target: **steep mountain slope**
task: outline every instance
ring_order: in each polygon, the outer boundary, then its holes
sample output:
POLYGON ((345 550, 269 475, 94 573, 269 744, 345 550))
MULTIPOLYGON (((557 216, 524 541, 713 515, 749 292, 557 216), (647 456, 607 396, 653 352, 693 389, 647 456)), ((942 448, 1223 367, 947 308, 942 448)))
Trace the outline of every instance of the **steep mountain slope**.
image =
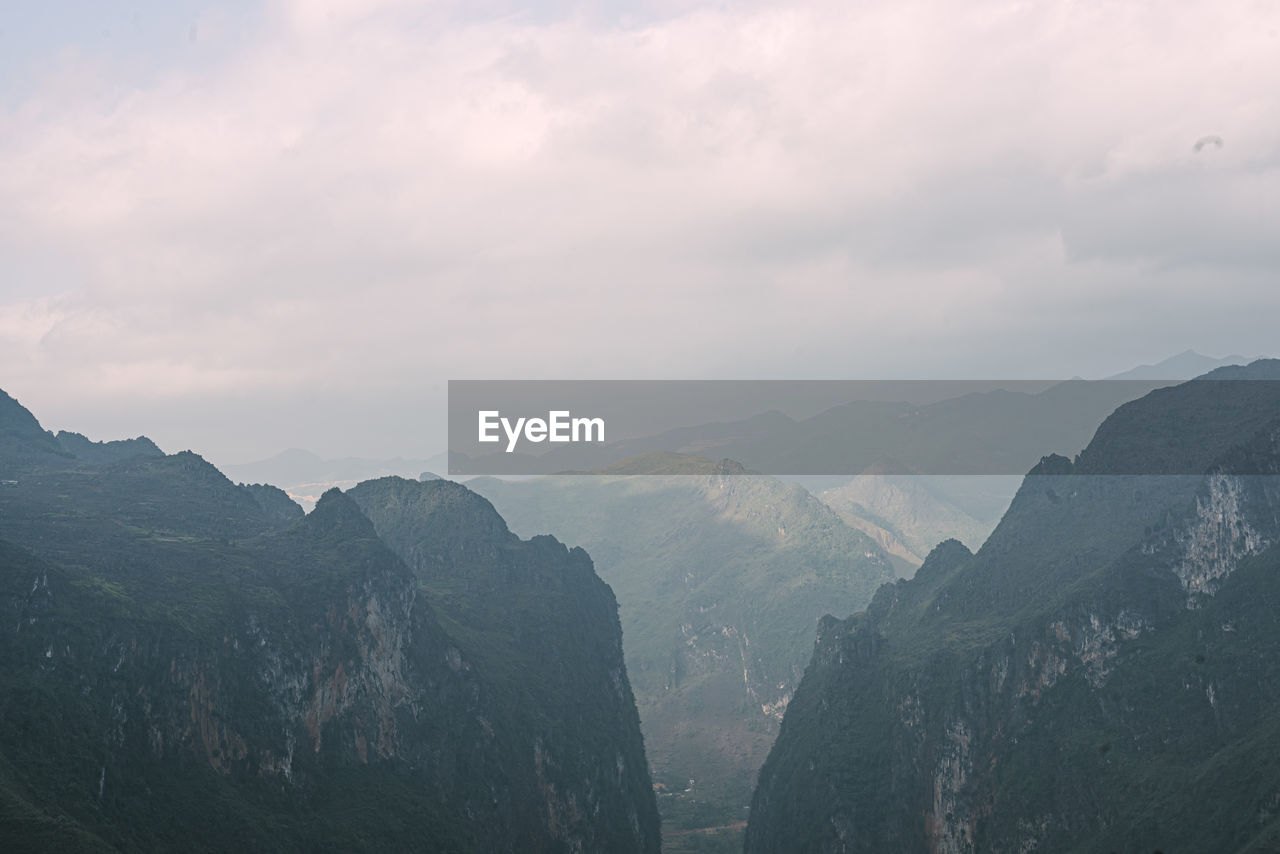
POLYGON ((522 730, 531 733, 539 792, 552 828, 583 839, 588 850, 617 850, 657 845, 658 818, 634 700, 624 662, 621 630, 613 591, 595 572, 590 557, 580 548, 569 549, 548 535, 521 542, 484 497, 448 480, 418 481, 389 477, 360 484, 348 493, 366 514, 381 539, 411 568, 447 628, 488 672, 503 675, 522 730), (591 815, 613 815, 626 820, 585 837, 579 827, 592 828, 591 815))
POLYGON ((1280 741, 1272 707, 1279 690, 1280 630, 1274 618, 1280 577, 1280 364, 1271 360, 1159 391, 1117 409, 1076 462, 1049 456, 1028 475, 1005 517, 976 555, 954 541, 938 546, 912 580, 881 588, 864 614, 822 621, 815 652, 759 779, 747 835, 747 851, 921 851, 1274 850, 1280 839, 1280 775, 1269 760, 1280 741))
MULTIPOLYGON (((943 490, 950 488, 975 488, 973 481, 989 480, 988 491, 1008 486, 1008 479, 1000 476, 958 478, 933 477, 907 474, 867 473, 820 492, 817 496, 833 509, 849 524, 873 537, 886 551, 910 565, 902 574, 909 576, 937 543, 947 539, 957 539, 975 548, 981 545, 999 521, 999 517, 991 518, 969 512, 943 490), (953 484, 949 481, 967 482, 953 484)), ((1015 490, 1009 487, 1005 506, 1015 490)))
POLYGON ((34 466, 44 463, 56 465, 63 464, 74 457, 71 453, 63 449, 56 438, 44 430, 33 415, 5 392, 0 389, 0 477, 10 479, 34 466))
POLYGON ((17 484, 0 489, 0 835, 6 850, 232 850, 657 851, 659 838, 655 805, 621 656, 616 609, 585 555, 548 539, 485 541, 480 532, 503 529, 501 521, 478 497, 450 511, 444 524, 428 512, 419 542, 459 571, 454 598, 441 597, 383 541, 352 498, 331 490, 306 517, 274 487, 238 487, 192 453, 90 464, 52 448, 30 414, 10 400, 8 443, 25 462, 17 484), (560 660, 537 658, 529 649, 560 652, 570 639, 578 650, 560 660), (556 595, 525 596, 527 584, 557 586, 556 595), (511 638, 505 623, 518 610, 525 634, 511 638), (576 624, 572 636, 548 629, 562 620, 576 624), (509 576, 510 585, 476 581, 509 576))
POLYGON ((814 623, 825 612, 863 607, 878 584, 895 577, 889 560, 878 547, 801 488, 766 477, 743 474, 740 466, 681 455, 658 455, 631 460, 614 469, 629 475, 565 476, 518 482, 478 479, 468 484, 491 500, 517 531, 545 530, 586 547, 596 558, 598 571, 618 594, 628 668, 635 687, 648 754, 657 780, 670 794, 660 799, 666 821, 671 828, 723 825, 742 819, 753 780, 809 654, 814 623))

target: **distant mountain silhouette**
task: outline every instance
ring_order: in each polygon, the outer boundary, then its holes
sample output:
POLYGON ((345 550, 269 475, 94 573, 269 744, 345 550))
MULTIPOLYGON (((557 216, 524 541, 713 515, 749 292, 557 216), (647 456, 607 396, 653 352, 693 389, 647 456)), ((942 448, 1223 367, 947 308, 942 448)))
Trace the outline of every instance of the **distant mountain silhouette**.
POLYGON ((1207 373, 1216 368, 1229 365, 1245 365, 1261 357, 1248 358, 1237 354, 1218 358, 1203 355, 1189 349, 1152 365, 1142 365, 1109 377, 1110 380, 1162 380, 1185 381, 1207 373))

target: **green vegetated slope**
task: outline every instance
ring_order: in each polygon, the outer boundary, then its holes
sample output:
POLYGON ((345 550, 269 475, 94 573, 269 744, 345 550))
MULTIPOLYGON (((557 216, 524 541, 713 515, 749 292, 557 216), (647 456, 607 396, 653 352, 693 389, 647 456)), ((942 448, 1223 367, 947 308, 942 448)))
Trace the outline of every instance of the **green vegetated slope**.
POLYGON ((1076 461, 1049 456, 1028 475, 1003 520, 975 556, 957 542, 942 543, 913 578, 881 589, 865 612, 846 620, 824 619, 814 653, 758 782, 747 835, 747 851, 1273 851, 1280 840, 1280 772, 1271 761, 1280 742, 1275 703, 1280 687, 1280 546, 1280 364, 1271 360, 1156 392, 1118 409, 1076 461))
POLYGON ((909 577, 938 542, 955 538, 971 548, 979 547, 995 527, 1016 490, 1017 480, 1006 476, 928 476, 871 472, 817 492, 819 498, 830 506, 850 525, 865 532, 901 563, 900 575, 909 577))
MULTIPOLYGON (((810 652, 816 619, 828 612, 850 613, 864 606, 877 586, 895 575, 884 551, 800 487, 748 473, 729 461, 717 464, 698 457, 664 454, 623 462, 609 475, 551 477, 517 483, 480 478, 468 484, 491 501, 518 532, 549 531, 565 541, 583 545, 594 556, 599 573, 613 588, 620 604, 625 652, 667 831, 733 826, 744 819, 752 784, 810 652)), ((667 835, 668 847, 712 844, 703 837, 667 835)))
POLYGON ((445 598, 386 544, 352 498, 331 490, 307 517, 274 487, 238 487, 193 453, 122 455, 93 446, 79 458, 9 397, 0 398, 0 476, 9 483, 0 488, 0 838, 3 850, 225 850, 657 851, 657 814, 621 656, 616 608, 586 557, 545 538, 526 543, 507 535, 497 552, 481 533, 502 525, 479 497, 440 525, 428 513, 422 538, 440 558, 479 576, 501 563, 507 583, 465 584, 445 598), (574 657, 540 658, 529 649, 562 651, 570 639, 577 648, 574 657), (507 631, 516 613, 525 614, 520 637, 507 631), (563 621, 578 625, 571 637, 552 629, 563 621))

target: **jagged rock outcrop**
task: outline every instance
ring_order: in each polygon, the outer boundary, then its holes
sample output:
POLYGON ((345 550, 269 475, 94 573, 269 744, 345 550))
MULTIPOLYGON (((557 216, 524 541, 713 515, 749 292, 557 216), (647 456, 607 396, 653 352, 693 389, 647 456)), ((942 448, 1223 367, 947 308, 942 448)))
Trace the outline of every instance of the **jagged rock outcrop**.
POLYGON ((407 563, 442 615, 487 640, 474 646, 476 659, 490 668, 510 668, 514 693, 522 698, 512 709, 525 740, 516 751, 534 759, 539 808, 554 837, 571 841, 583 850, 657 850, 658 817, 640 732, 639 718, 624 662, 618 607, 612 591, 596 574, 589 555, 580 548, 569 549, 548 535, 521 542, 486 499, 449 480, 419 481, 390 477, 360 484, 348 493, 371 521, 379 537, 407 563), (615 815, 630 834, 608 835, 597 831, 592 815, 615 815))
POLYGON ((240 484, 240 489, 250 494, 267 516, 276 523, 286 525, 294 523, 302 519, 305 514, 302 508, 283 490, 273 485, 272 484, 240 484))
POLYGON ((864 614, 822 623, 815 651, 758 783, 747 835, 747 851, 880 851, 1273 850, 1280 839, 1280 775, 1269 760, 1280 740, 1280 727, 1271 711, 1280 692, 1280 629, 1273 616, 1280 597, 1280 520, 1278 363, 1261 362, 1215 386, 1212 377, 1154 393, 1119 409, 1076 461, 1049 457, 1027 477, 1003 521, 975 556, 953 542, 938 546, 913 580, 881 588, 864 614))
POLYGON ((135 456, 164 456, 163 452, 148 438, 144 436, 126 440, 102 441, 93 441, 78 432, 59 431, 55 437, 59 445, 63 450, 88 463, 99 464, 115 462, 135 456))

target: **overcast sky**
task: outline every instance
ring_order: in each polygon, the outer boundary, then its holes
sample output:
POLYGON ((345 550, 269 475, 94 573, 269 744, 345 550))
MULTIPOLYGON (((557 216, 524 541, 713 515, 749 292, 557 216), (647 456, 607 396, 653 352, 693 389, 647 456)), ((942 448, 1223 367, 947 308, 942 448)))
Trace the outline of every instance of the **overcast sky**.
POLYGON ((54 2, 7 10, 0 24, 0 383, 47 425, 109 438, 147 433, 169 452, 191 447, 218 463, 242 462, 297 445, 330 456, 429 455, 442 449, 444 381, 450 378, 875 378, 1103 376, 1189 348, 1213 355, 1274 353, 1280 304, 1280 4, 1272 2, 840 2, 415 3, 354 0, 236 3, 54 2))

